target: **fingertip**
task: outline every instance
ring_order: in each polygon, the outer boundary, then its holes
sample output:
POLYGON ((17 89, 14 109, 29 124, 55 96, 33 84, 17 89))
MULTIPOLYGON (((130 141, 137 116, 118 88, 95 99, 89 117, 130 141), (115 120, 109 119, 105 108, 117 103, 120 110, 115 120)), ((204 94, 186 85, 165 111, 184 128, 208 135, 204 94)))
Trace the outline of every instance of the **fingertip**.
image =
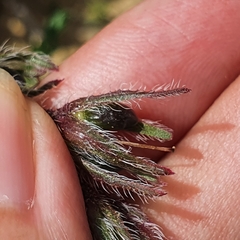
POLYGON ((67 148, 57 128, 52 120, 44 110, 39 105, 34 102, 29 102, 33 123, 32 122, 33 128, 34 146, 36 163, 36 188, 34 201, 34 205, 36 216, 40 221, 38 221, 39 229, 43 229, 48 230, 47 235, 49 239, 60 239, 64 236, 68 236, 69 239, 79 239, 79 236, 83 236, 83 239, 90 239, 90 235, 85 210, 84 202, 77 174, 73 161, 67 148))
POLYGON ((237 10, 240 6, 239 1, 223 2, 217 2, 213 4, 206 0, 202 1, 198 0, 190 4, 185 1, 164 1, 150 0, 143 2, 111 23, 61 65, 58 73, 53 73, 47 79, 65 78, 63 84, 53 92, 49 93, 50 98, 43 103, 47 106, 61 106, 67 102, 78 98, 116 90, 123 87, 128 89, 145 87, 149 90, 165 83, 170 83, 174 80, 191 88, 192 92, 178 101, 170 100, 156 106, 154 104, 142 103, 141 106, 146 116, 150 115, 152 119, 160 119, 164 122, 170 122, 170 127, 175 130, 175 139, 178 139, 185 134, 227 86, 233 81, 240 71, 240 47, 238 26, 240 18, 237 10), (211 16, 221 16, 221 18, 215 18, 211 16), (181 10, 181 15, 175 13, 181 10))

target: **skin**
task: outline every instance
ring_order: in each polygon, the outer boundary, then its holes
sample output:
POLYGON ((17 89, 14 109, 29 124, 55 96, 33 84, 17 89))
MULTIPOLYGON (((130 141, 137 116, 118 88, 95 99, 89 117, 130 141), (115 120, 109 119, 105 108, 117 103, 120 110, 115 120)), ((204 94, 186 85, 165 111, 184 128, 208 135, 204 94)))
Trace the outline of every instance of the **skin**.
MULTIPOLYGON (((240 111, 238 110, 240 102, 240 78, 236 78, 240 71, 240 33, 239 29, 240 17, 240 2, 236 0, 228 1, 207 0, 187 1, 170 1, 148 0, 118 18, 62 64, 59 71, 51 74, 45 81, 52 79, 65 79, 58 88, 37 99, 40 104, 46 108, 60 106, 66 102, 84 96, 103 93, 121 88, 132 88, 137 89, 141 87, 148 89, 170 82, 174 79, 192 89, 192 93, 176 98, 172 98, 165 101, 145 100, 141 103, 141 110, 135 109, 141 117, 159 120, 174 129, 174 144, 177 144, 177 151, 160 160, 159 152, 151 155, 163 165, 170 167, 176 174, 162 179, 169 184, 165 189, 169 194, 148 205, 143 206, 153 220, 160 225, 168 239, 239 239, 240 191, 239 187, 240 151, 240 111)), ((0 71, 0 108, 2 113, 0 117, 0 151, 2 155, 0 159, 0 239, 91 239, 84 210, 84 204, 73 163, 60 135, 53 122, 38 104, 23 98, 16 85, 8 74, 0 71), (33 197, 34 201, 24 204, 33 197)))

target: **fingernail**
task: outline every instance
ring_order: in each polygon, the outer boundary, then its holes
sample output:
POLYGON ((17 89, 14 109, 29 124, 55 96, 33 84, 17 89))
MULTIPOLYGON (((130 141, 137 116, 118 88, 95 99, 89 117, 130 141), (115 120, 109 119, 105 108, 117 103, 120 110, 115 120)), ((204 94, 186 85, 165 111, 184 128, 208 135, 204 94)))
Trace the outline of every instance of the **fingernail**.
POLYGON ((2 204, 6 204, 18 207, 24 207, 29 208, 33 199, 34 191, 34 175, 33 152, 31 129, 31 121, 26 102, 19 88, 14 80, 8 73, 1 69, 0 70, 0 208, 2 204))

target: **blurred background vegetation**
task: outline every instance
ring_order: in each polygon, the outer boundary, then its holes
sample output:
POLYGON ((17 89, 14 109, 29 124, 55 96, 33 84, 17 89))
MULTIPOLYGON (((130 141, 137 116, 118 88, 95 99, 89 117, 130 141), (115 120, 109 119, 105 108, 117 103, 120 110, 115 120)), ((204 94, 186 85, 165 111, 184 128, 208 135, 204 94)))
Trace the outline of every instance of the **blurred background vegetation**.
POLYGON ((1 44, 8 40, 8 44, 14 44, 20 47, 30 46, 35 50, 40 50, 53 56, 55 64, 59 64, 66 58, 75 51, 83 44, 91 38, 106 25, 122 13, 133 7, 143 0, 57 0, 50 0, 46 1, 42 0, 0 0, 0 27, 1 31, 0 40, 0 44, 1 44))

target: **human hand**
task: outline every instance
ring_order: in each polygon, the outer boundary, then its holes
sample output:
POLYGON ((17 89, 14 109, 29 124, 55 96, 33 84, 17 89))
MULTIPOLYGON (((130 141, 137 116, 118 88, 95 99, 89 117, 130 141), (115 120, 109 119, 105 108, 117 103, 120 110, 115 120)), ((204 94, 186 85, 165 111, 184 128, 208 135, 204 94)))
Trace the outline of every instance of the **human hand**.
MULTIPOLYGON (((149 0, 144 2, 115 21, 61 65, 58 73, 51 74, 47 79, 66 79, 59 87, 45 95, 43 105, 47 107, 75 99, 79 97, 111 91, 118 89, 124 84, 125 89, 132 84, 136 89, 145 86, 149 89, 168 82, 181 80, 183 84, 192 89, 190 94, 162 102, 153 100, 141 102, 141 116, 161 121, 175 130, 174 138, 176 142, 189 132, 178 144, 176 152, 167 156, 160 164, 168 166, 177 174, 163 178, 169 184, 166 188, 168 195, 145 207, 154 221, 159 223, 167 237, 174 239, 239 239, 239 223, 238 219, 239 191, 237 187, 239 180, 239 151, 237 147, 240 133, 239 128, 238 100, 239 79, 235 80, 240 70, 239 25, 240 17, 238 13, 240 6, 238 2, 201 1, 189 2, 149 0)), ((17 179, 20 186, 16 185, 14 189, 23 189, 17 194, 17 203, 34 196, 34 203, 31 209, 27 210, 22 207, 10 206, 16 200, 2 202, 2 220, 0 236, 10 236, 10 233, 25 234, 23 239, 37 237, 41 239, 86 239, 90 238, 86 222, 81 193, 73 164, 60 136, 47 114, 34 103, 23 104, 19 99, 19 93, 17 102, 4 108, 1 118, 1 132, 4 137, 1 152, 6 152, 3 159, 15 159, 11 166, 18 166, 22 168, 17 179), (31 122, 29 115, 33 114, 32 128, 25 124, 25 121, 31 122), (6 126, 14 126, 10 133, 6 126), (5 114, 17 107, 10 115, 5 114), (34 150, 31 144, 34 138, 34 150), (22 181, 23 176, 29 176, 22 181)), ((18 176, 18 172, 16 167, 14 173, 8 176, 7 180, 1 180, 2 183, 10 182, 11 176, 18 176)), ((11 195, 15 191, 2 188, 2 195, 11 195)), ((6 96, 1 93, 2 98, 1 103, 7 104, 6 96)), ((16 199, 15 194, 11 199, 16 199)))

